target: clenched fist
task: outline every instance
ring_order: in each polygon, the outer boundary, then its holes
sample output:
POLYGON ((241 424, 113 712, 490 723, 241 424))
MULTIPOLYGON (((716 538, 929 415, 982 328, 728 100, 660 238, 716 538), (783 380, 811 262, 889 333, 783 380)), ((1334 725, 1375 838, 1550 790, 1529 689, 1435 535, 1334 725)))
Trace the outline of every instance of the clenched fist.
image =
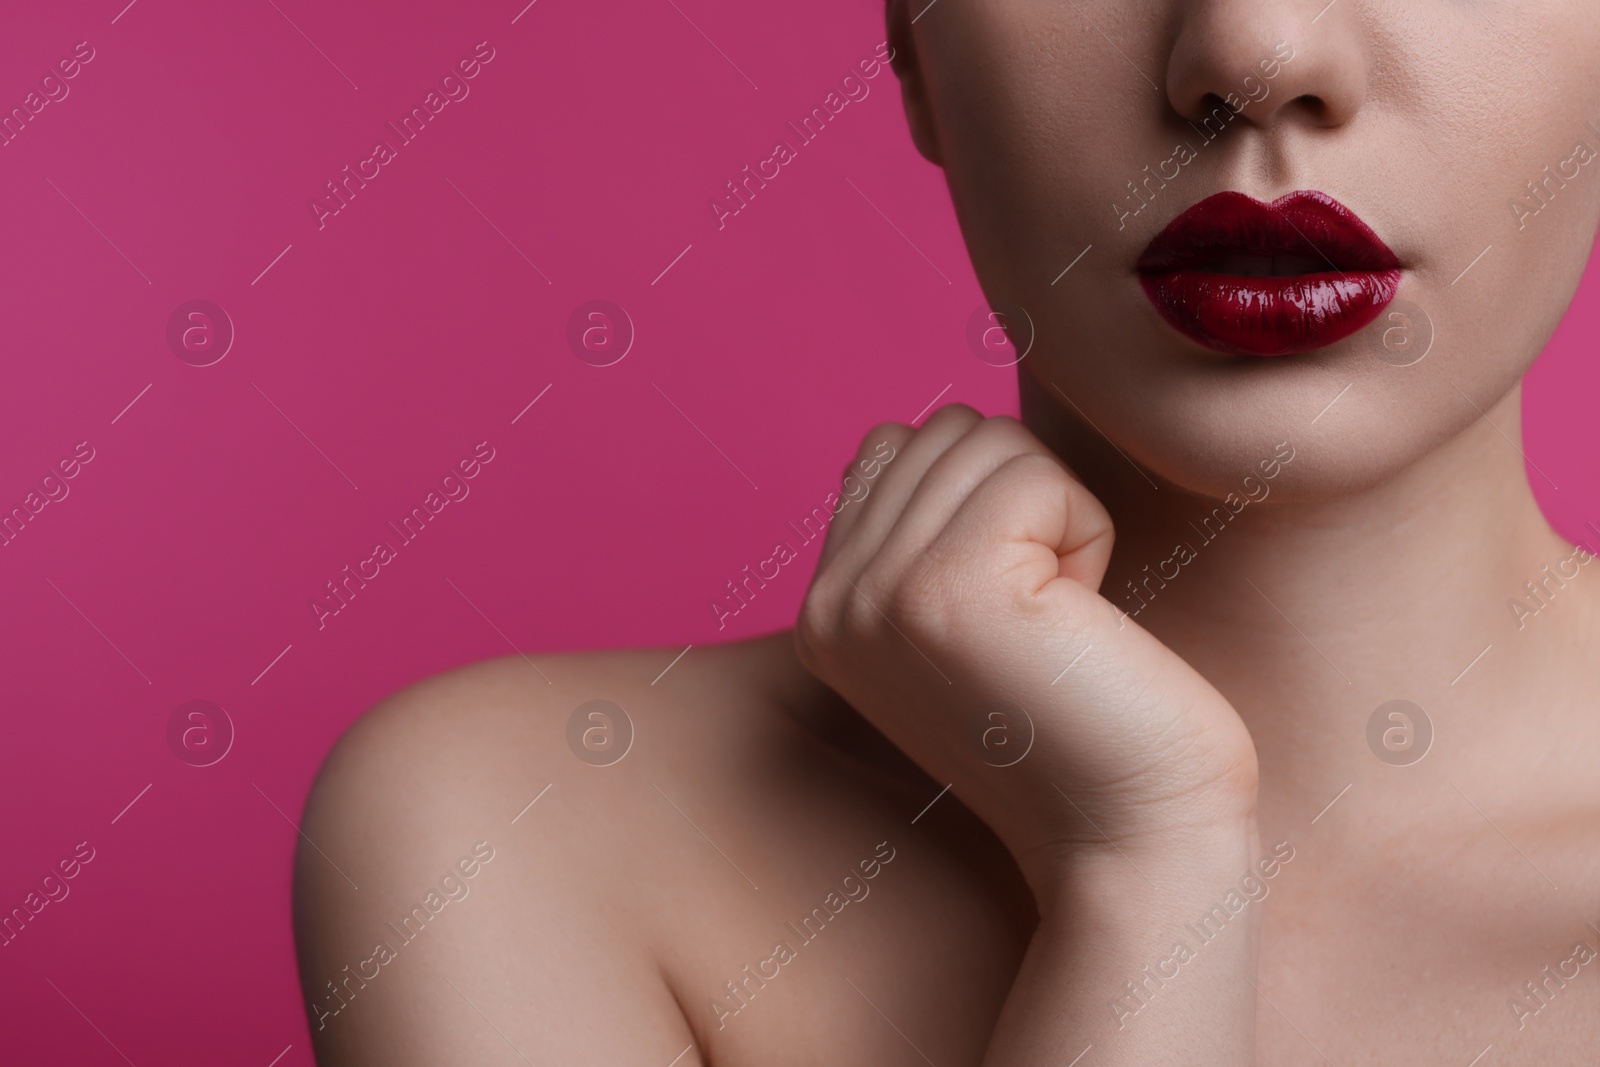
POLYGON ((964 404, 941 408, 920 430, 893 423, 877 427, 864 441, 862 457, 888 440, 896 451, 867 498, 835 520, 794 634, 801 661, 986 821, 1011 851, 1036 892, 1056 881, 1084 848, 1160 849, 1248 823, 1254 812, 1257 758, 1248 732, 1228 702, 1200 674, 1097 592, 1112 552, 1113 528, 1107 511, 1060 460, 1013 418, 984 418, 964 404))

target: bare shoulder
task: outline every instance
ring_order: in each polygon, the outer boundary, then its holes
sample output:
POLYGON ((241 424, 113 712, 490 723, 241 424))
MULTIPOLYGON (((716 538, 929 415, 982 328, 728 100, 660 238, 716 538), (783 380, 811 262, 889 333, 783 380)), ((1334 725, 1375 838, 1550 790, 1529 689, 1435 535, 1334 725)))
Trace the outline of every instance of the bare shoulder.
MULTIPOLYGON (((360 833, 346 854, 357 865, 380 864, 422 833, 524 823, 548 789, 602 785, 590 802, 626 804, 626 784, 641 784, 633 766, 683 760, 698 763, 747 754, 748 747, 788 741, 811 705, 831 695, 799 666, 788 633, 701 650, 636 649, 525 658, 510 655, 431 676, 383 700, 353 723, 326 757, 306 805, 306 828, 337 834, 360 833)), ((316 869, 303 855, 301 868, 316 869)))
POLYGON ((684 932, 662 916, 705 922, 704 902, 672 887, 694 886, 717 853, 703 848, 696 829, 717 826, 720 846, 732 849, 786 803, 763 782, 808 782, 822 747, 783 710, 816 700, 820 688, 795 661, 786 634, 744 643, 691 651, 650 649, 487 661, 427 679, 388 698, 357 721, 329 753, 307 803, 295 872, 294 911, 301 980, 320 1063, 417 1064, 518 1055, 543 1061, 665 1063, 695 1040, 662 968, 684 932), (625 1003, 628 1026, 606 1026, 602 1019, 625 1003))

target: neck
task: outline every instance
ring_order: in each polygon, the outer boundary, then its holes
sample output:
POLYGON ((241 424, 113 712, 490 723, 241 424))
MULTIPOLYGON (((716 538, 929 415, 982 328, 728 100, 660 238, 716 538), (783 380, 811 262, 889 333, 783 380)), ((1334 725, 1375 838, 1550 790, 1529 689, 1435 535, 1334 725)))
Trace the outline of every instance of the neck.
MULTIPOLYGON (((1023 422, 1068 463, 1111 512, 1117 544, 1100 592, 1203 674, 1232 702, 1255 738, 1262 769, 1262 803, 1314 811, 1344 782, 1369 769, 1388 770, 1367 751, 1363 731, 1372 712, 1390 699, 1410 699, 1449 728, 1450 763, 1459 773, 1543 726, 1566 727, 1571 716, 1572 663, 1588 661, 1582 640, 1599 599, 1600 563, 1584 566, 1576 578, 1550 577, 1574 550, 1549 528, 1532 494, 1520 450, 1520 387, 1448 442, 1381 483, 1331 499, 1292 503, 1260 474, 1229 503, 1189 493, 1136 464, 1080 419, 1053 389, 1021 374, 1023 422), (1513 612, 1512 600, 1538 613, 1513 612)), ((1296 457, 1277 474, 1278 487, 1315 459, 1315 439, 1291 442, 1296 457)))

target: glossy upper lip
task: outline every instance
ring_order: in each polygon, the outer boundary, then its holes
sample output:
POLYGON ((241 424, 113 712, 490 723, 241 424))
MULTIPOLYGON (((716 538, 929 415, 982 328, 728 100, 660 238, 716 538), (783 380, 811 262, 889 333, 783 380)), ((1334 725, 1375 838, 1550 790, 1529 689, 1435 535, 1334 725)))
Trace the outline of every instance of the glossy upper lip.
POLYGON ((1234 190, 1220 193, 1199 202, 1173 220, 1147 247, 1136 265, 1141 274, 1191 271, 1248 277, 1280 277, 1327 273, 1374 272, 1398 269, 1401 265, 1393 252, 1359 216, 1324 192, 1304 190, 1293 192, 1269 204, 1234 190))

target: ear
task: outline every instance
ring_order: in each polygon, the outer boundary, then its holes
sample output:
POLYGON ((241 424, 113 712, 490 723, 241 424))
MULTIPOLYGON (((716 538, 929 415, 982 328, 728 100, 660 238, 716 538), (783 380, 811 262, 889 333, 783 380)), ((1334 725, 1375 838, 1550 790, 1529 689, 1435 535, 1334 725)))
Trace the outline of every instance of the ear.
POLYGON ((942 167, 942 158, 922 67, 916 50, 912 24, 914 16, 910 9, 915 6, 919 12, 926 9, 927 0, 887 0, 887 25, 891 67, 901 83, 903 104, 913 142, 920 153, 931 163, 942 167))

